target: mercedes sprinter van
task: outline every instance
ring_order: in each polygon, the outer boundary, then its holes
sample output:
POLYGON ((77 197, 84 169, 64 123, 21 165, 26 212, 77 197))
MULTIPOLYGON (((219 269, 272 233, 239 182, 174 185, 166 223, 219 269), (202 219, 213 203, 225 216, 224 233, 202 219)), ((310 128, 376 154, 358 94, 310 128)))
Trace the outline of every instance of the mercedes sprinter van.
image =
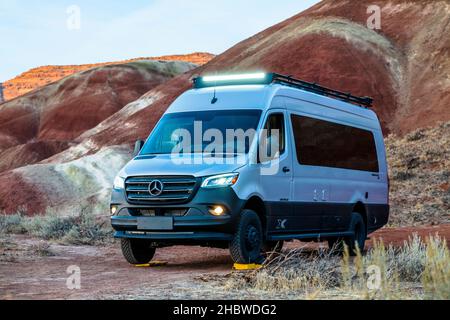
POLYGON ((120 238, 123 256, 130 264, 142 264, 150 262, 157 248, 175 245, 195 245, 229 248, 233 261, 240 263, 259 263, 267 251, 280 250, 284 240, 327 241, 331 247, 342 248, 344 243, 353 251, 358 247, 363 250, 367 235, 387 224, 389 213, 388 171, 383 136, 377 115, 370 109, 373 99, 356 96, 278 74, 257 73, 253 74, 198 77, 194 79, 194 86, 175 100, 153 130, 146 142, 136 142, 135 156, 119 173, 115 179, 111 199, 111 219, 116 238, 120 238))

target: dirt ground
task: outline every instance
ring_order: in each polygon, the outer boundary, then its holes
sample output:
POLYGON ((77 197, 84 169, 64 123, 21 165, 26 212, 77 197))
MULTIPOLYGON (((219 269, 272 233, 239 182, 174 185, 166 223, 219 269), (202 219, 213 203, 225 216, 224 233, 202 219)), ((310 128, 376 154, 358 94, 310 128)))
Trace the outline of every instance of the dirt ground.
MULTIPOLYGON (((157 267, 137 267, 127 264, 121 254, 118 243, 107 246, 92 247, 88 246, 65 246, 55 243, 50 243, 37 239, 24 236, 7 236, 0 238, 0 299, 169 299, 234 298, 208 283, 205 278, 229 274, 233 265, 227 250, 192 247, 175 247, 158 250, 155 260, 166 261, 168 265, 157 267), (66 269, 70 266, 79 266, 81 273, 81 289, 69 290, 65 282, 69 276, 66 269)), ((399 246, 414 232, 424 237, 438 233, 450 241, 450 224, 429 227, 384 229, 372 235, 371 238, 382 238, 384 242, 399 246)), ((307 244, 296 241, 286 245, 286 249, 305 246, 313 249, 326 244, 307 244)), ((255 297, 245 296, 250 299, 255 297)))

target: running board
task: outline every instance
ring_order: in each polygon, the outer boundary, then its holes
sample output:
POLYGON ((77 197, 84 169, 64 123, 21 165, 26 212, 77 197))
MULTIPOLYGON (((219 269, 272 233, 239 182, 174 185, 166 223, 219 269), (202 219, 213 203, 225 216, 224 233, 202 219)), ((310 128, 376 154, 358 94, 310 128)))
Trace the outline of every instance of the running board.
POLYGON ((298 240, 307 239, 316 239, 320 240, 321 239, 331 238, 346 237, 353 236, 355 232, 349 231, 344 232, 323 233, 299 234, 287 234, 269 235, 266 240, 273 241, 294 240, 294 239, 298 240))

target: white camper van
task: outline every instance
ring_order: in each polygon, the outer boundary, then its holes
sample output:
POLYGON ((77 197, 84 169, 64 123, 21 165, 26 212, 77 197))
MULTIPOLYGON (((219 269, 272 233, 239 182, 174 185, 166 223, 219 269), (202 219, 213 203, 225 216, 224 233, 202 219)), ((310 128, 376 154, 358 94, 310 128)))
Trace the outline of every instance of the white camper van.
POLYGON ((112 225, 121 241, 124 257, 132 264, 147 263, 152 259, 157 248, 175 245, 197 245, 228 248, 234 261, 240 263, 260 262, 266 251, 280 250, 284 241, 328 241, 329 245, 340 249, 345 242, 353 252, 357 245, 362 251, 368 235, 388 223, 389 209, 388 171, 382 131, 376 114, 370 108, 373 99, 355 96, 278 74, 257 73, 253 74, 195 77, 193 87, 175 100, 153 130, 146 142, 140 141, 136 143, 135 157, 119 173, 114 182, 111 203, 112 225))

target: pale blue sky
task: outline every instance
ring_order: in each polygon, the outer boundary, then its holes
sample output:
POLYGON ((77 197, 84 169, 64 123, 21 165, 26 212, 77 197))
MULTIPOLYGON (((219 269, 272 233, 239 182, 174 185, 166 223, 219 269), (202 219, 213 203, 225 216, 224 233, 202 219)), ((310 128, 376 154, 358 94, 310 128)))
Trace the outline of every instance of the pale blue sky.
POLYGON ((0 0, 0 82, 7 80, 33 67, 52 64, 79 64, 121 60, 138 57, 188 53, 196 51, 205 51, 218 54, 237 43, 270 26, 294 15, 315 4, 318 0, 143 0, 117 1, 95 0, 0 0), (74 16, 66 11, 71 5, 76 5, 80 10, 80 30, 70 30, 67 26, 67 20, 74 16))

